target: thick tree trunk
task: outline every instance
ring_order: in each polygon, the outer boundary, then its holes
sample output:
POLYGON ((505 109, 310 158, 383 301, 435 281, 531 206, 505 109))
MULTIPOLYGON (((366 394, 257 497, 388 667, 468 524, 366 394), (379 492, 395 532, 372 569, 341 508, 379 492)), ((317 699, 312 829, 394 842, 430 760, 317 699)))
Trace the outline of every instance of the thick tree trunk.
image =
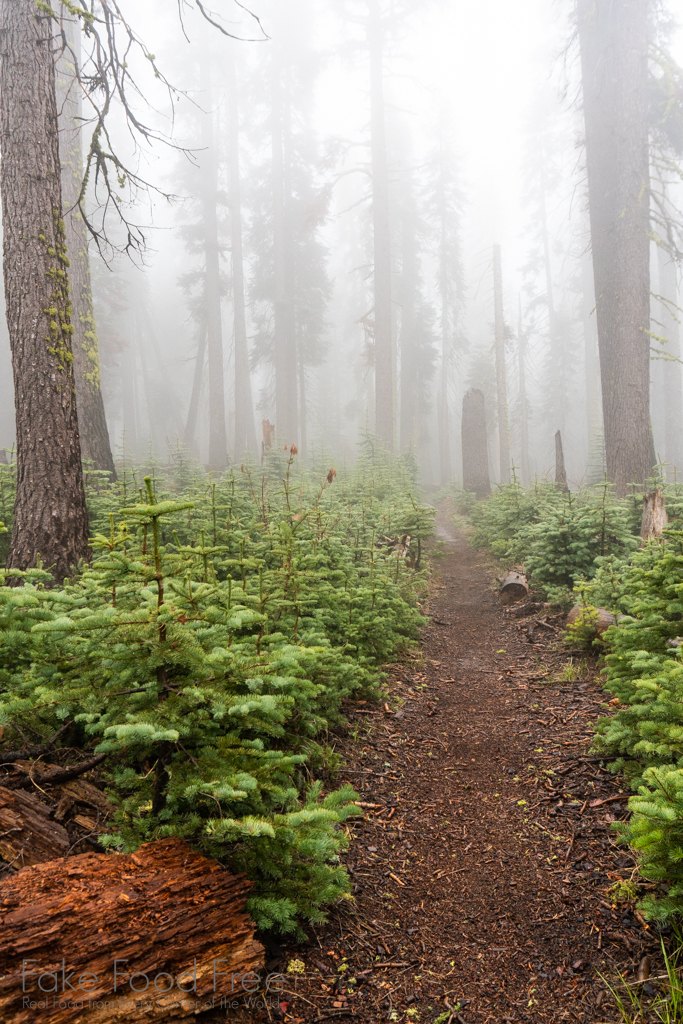
POLYGON ((394 446, 394 392, 393 369, 394 361, 392 321, 390 218, 383 71, 383 32, 378 0, 369 0, 368 43, 370 59, 371 113, 372 212, 373 216, 375 398, 375 432, 390 451, 394 446))
POLYGON ((0 1016, 9 1024, 32 1024, 37 1014, 51 1024, 102 1024, 109 1021, 144 1022, 194 1018, 195 1006, 219 1005, 253 990, 254 974, 242 987, 242 977, 263 964, 263 947, 254 938, 254 925, 244 908, 250 884, 244 875, 231 875, 216 862, 194 852, 180 839, 168 839, 144 845, 131 855, 87 854, 25 868, 4 882, 0 926, 4 937, 0 954, 0 1016))
POLYGON ((239 461, 247 454, 257 457, 257 449, 246 325, 242 227, 241 187, 239 148, 239 111, 234 53, 231 46, 227 55, 228 81, 228 147, 230 202, 231 253, 234 324, 234 387, 235 391, 234 406, 235 459, 239 461))
POLYGON ((39 556, 60 583, 82 559, 89 558, 88 530, 74 383, 65 233, 62 211, 51 19, 40 12, 34 0, 15 0, 0 4, 0 136, 3 225, 3 264, 7 318, 12 356, 15 396, 17 451, 17 489, 14 526, 6 565, 22 569, 35 565, 39 556))
POLYGON ((279 37, 280 31, 278 26, 278 37, 273 44, 272 67, 272 154, 273 222, 274 303, 275 391, 276 428, 279 439, 288 444, 296 442, 298 437, 297 412, 297 359, 295 329, 291 235, 289 180, 287 161, 289 87, 282 58, 282 41, 279 37))
MULTIPOLYGON (((205 264, 205 287, 204 294, 207 324, 207 338, 209 377, 209 442, 208 465, 211 470, 221 471, 227 467, 227 442, 223 355, 220 270, 217 204, 217 159, 211 111, 202 116, 202 151, 200 158, 202 173, 202 206, 205 264)), ((208 100, 211 94, 211 82, 207 65, 205 61, 202 65, 202 86, 208 100)))
POLYGON ((568 491, 568 486, 563 451, 561 431, 559 429, 555 434, 555 484, 557 488, 563 491, 568 491))
POLYGON ((75 207, 82 186, 83 168, 81 131, 82 115, 81 88, 77 80, 74 60, 80 61, 80 24, 66 16, 62 16, 59 25, 66 40, 65 48, 59 35, 55 42, 61 54, 56 67, 56 78, 62 198, 69 265, 70 298, 72 307, 71 322, 75 330, 72 338, 73 368, 77 401, 82 456, 94 464, 95 469, 107 471, 113 481, 116 475, 101 390, 99 352, 93 307, 88 246, 88 233, 80 213, 75 207))
POLYGON ((488 466, 488 453, 484 393, 478 389, 471 389, 463 396, 462 421, 462 443, 463 489, 474 493, 480 498, 490 494, 490 482, 488 466))
POLYGON ((659 275, 659 292, 664 301, 660 304, 662 325, 661 333, 667 340, 663 347, 670 359, 662 363, 665 368, 664 391, 664 413, 665 459, 671 479, 683 477, 683 393, 680 362, 681 352, 679 323, 675 316, 678 303, 677 267, 667 252, 660 247, 658 251, 659 275))
POLYGON ((494 315, 495 350, 499 450, 499 480, 503 485, 510 482, 510 458, 507 391, 505 353, 505 333, 501 260, 501 245, 493 245, 494 315))
POLYGON ((652 471, 649 417, 649 169, 648 138, 648 0, 577 0, 586 142, 586 160, 602 388, 607 474, 620 496, 627 492, 631 484, 642 485, 652 471))

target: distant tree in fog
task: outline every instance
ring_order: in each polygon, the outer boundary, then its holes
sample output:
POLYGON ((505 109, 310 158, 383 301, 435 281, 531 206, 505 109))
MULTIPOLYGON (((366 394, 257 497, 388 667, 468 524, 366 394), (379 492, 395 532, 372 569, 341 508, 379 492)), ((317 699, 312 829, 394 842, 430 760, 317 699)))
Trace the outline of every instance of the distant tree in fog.
POLYGON ((587 175, 602 391, 607 474, 619 494, 625 494, 632 483, 643 484, 652 471, 653 461, 649 411, 649 330, 650 326, 649 265, 650 196, 648 82, 649 0, 576 0, 581 56, 587 175))

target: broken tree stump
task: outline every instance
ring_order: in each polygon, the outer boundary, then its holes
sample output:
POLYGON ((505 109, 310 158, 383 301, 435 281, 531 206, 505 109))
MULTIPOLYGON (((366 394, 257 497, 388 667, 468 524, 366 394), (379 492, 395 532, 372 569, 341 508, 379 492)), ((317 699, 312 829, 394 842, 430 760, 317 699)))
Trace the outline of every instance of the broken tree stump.
POLYGON ((557 488, 563 491, 568 491, 568 486, 563 451, 562 439, 560 429, 555 433, 555 484, 557 488))
POLYGON ((463 487, 465 491, 474 492, 479 499, 490 494, 490 481, 488 463, 488 451, 484 393, 478 389, 469 389, 463 397, 461 434, 462 445, 463 487))
POLYGON ((501 580, 500 603, 505 607, 526 599, 529 593, 529 588, 526 576, 522 573, 517 571, 511 571, 501 580))
POLYGON ((188 1020, 195 1013, 256 991, 258 980, 255 970, 263 963, 263 948, 254 938, 254 924, 244 909, 251 884, 244 875, 231 875, 216 862, 192 851, 183 840, 168 839, 144 845, 131 855, 89 854, 27 867, 8 879, 0 891, 0 1020, 5 1024, 34 1024, 38 1009, 40 1020, 53 1024, 98 1024, 115 1020, 133 1024, 150 1021, 188 1020))
POLYGON ((586 615, 587 610, 585 606, 576 604, 570 611, 567 616, 566 625, 568 627, 575 624, 581 616, 586 624, 591 625, 596 636, 603 634, 608 628, 616 623, 616 617, 606 609, 601 607, 597 607, 589 609, 586 615))
POLYGON ((660 487, 651 492, 644 494, 643 499, 643 511, 641 525, 641 537, 644 543, 660 536, 668 523, 668 515, 666 511, 665 500, 660 487))

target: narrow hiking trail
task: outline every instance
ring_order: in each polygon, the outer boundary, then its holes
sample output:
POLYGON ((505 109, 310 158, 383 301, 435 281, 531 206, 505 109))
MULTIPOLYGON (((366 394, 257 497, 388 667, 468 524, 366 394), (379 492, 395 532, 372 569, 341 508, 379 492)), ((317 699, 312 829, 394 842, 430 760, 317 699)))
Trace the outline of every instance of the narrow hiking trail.
POLYGON ((501 608, 493 587, 493 565, 439 514, 442 555, 435 568, 421 650, 390 670, 388 689, 394 706, 352 705, 350 734, 336 746, 346 765, 331 782, 351 781, 359 794, 364 817, 350 825, 353 838, 344 860, 354 882, 354 902, 342 905, 304 948, 272 949, 272 970, 297 957, 301 962, 273 1016, 298 1021, 354 1017, 363 1021, 468 1022, 577 1020, 591 1023, 613 1019, 597 971, 634 970, 643 954, 655 952, 659 944, 625 902, 613 909, 606 890, 631 876, 633 861, 611 838, 610 822, 625 812, 627 795, 595 758, 586 757, 592 723, 603 713, 607 698, 586 659, 576 680, 579 658, 565 651, 554 623, 511 619, 501 608))

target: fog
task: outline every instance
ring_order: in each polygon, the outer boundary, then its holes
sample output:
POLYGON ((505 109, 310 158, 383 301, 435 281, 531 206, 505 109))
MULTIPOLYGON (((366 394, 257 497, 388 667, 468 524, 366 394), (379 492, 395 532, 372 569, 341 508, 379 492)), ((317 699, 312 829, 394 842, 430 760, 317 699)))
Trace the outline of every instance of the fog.
MULTIPOLYGON (((383 88, 387 191, 386 243, 390 282, 389 358, 384 360, 375 297, 378 228, 372 143, 378 122, 372 99, 368 19, 373 0, 252 0, 263 27, 230 0, 215 0, 210 14, 227 31, 257 41, 234 41, 188 6, 181 19, 169 2, 122 0, 121 9, 176 92, 173 102, 140 52, 131 54, 131 73, 140 91, 133 108, 159 138, 149 144, 131 132, 121 109, 113 109, 109 122, 114 149, 151 187, 120 190, 125 218, 145 234, 143 250, 127 252, 121 221, 109 214, 102 253, 90 244, 93 298, 106 418, 116 464, 152 458, 163 463, 186 451, 211 469, 259 458, 271 423, 278 443, 297 445, 302 460, 324 451, 352 462, 360 435, 377 430, 376 365, 384 365, 393 409, 390 445, 415 454, 424 486, 436 487, 462 479, 460 421, 463 394, 473 386, 485 393, 490 479, 500 480, 494 341, 493 250, 500 245, 511 461, 519 478, 552 477, 555 469, 554 435, 561 429, 569 480, 573 486, 601 479, 604 471, 597 348, 584 160, 579 56, 570 5, 544 0, 417 3, 413 0, 377 0, 383 24, 383 88), (243 289, 235 271, 236 153, 239 157, 243 289), (243 292, 246 348, 241 350, 239 294, 243 292), (281 167, 274 165, 274 132, 278 132, 281 167)), ((683 440, 669 437, 660 399, 666 374, 681 393, 680 363, 652 358, 652 426, 656 453, 663 463, 683 440)), ((13 448, 14 426, 9 346, 4 321, 0 346, 0 447, 13 448)), ((671 1, 669 49, 683 63, 683 0, 671 1)), ((653 244, 651 292, 659 296, 661 261, 653 244)), ((664 313, 652 298, 653 334, 662 336, 664 313)), ((97 195, 87 194, 97 221, 97 195)))

